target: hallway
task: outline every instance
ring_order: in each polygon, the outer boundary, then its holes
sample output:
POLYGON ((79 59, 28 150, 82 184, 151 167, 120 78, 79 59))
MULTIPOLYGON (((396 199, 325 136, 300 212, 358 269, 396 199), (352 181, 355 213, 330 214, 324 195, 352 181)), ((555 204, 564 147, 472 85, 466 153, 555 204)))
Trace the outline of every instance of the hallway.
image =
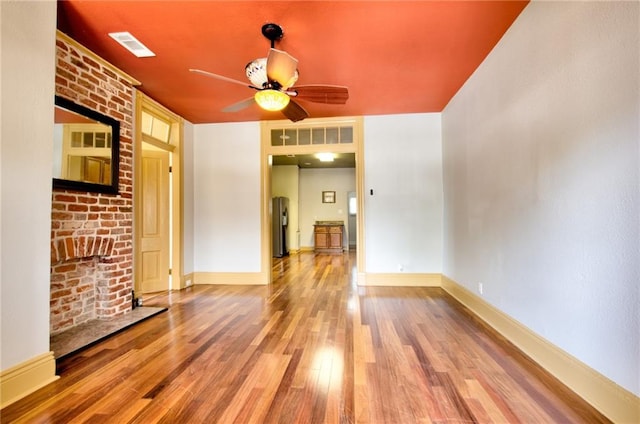
POLYGON ((79 353, 63 358, 58 364, 59 380, 2 410, 1 422, 26 422, 71 423, 81 422, 252 423, 474 423, 599 423, 607 420, 537 367, 502 338, 472 317, 464 308, 439 288, 412 288, 358 287, 355 282, 355 254, 319 255, 308 252, 273 260, 273 286, 200 286, 143 299, 148 306, 170 306, 168 310, 79 353))

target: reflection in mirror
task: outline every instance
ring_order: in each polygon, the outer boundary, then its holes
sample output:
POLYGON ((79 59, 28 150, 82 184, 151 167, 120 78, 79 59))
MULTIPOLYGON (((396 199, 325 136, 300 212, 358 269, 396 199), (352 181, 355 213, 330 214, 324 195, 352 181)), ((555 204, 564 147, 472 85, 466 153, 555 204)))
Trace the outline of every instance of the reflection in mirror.
POLYGON ((54 135, 53 180, 53 187, 58 188, 109 193, 118 193, 119 133, 119 122, 114 119, 60 97, 56 96, 54 135))

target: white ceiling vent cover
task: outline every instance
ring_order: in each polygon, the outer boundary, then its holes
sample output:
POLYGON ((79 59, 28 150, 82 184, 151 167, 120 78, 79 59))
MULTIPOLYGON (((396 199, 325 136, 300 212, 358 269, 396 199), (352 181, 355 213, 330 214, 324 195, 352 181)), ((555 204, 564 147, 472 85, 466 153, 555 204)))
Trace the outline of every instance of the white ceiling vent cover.
POLYGON ((145 46, 131 34, 128 32, 118 32, 116 33, 109 33, 110 38, 111 37, 137 57, 152 57, 156 55, 145 46))

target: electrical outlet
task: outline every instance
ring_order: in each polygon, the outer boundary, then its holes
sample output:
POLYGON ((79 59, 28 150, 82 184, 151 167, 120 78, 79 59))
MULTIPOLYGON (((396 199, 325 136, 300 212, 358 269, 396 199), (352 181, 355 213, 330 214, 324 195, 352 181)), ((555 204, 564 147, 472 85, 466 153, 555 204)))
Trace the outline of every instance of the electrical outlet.
POLYGON ((478 290, 479 294, 483 295, 483 283, 479 282, 478 285, 478 290))

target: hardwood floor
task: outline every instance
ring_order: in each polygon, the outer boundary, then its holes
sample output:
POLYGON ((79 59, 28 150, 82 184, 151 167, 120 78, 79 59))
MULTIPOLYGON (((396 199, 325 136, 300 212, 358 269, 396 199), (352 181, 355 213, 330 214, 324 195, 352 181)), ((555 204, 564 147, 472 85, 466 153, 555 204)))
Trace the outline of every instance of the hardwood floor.
POLYGON ((324 255, 305 253, 273 261, 273 286, 201 286, 144 299, 147 306, 170 306, 169 310, 57 363, 60 379, 1 411, 1 422, 42 423, 400 423, 595 423, 609 422, 475 318, 445 292, 437 288, 358 288, 355 282, 355 255, 324 255))

